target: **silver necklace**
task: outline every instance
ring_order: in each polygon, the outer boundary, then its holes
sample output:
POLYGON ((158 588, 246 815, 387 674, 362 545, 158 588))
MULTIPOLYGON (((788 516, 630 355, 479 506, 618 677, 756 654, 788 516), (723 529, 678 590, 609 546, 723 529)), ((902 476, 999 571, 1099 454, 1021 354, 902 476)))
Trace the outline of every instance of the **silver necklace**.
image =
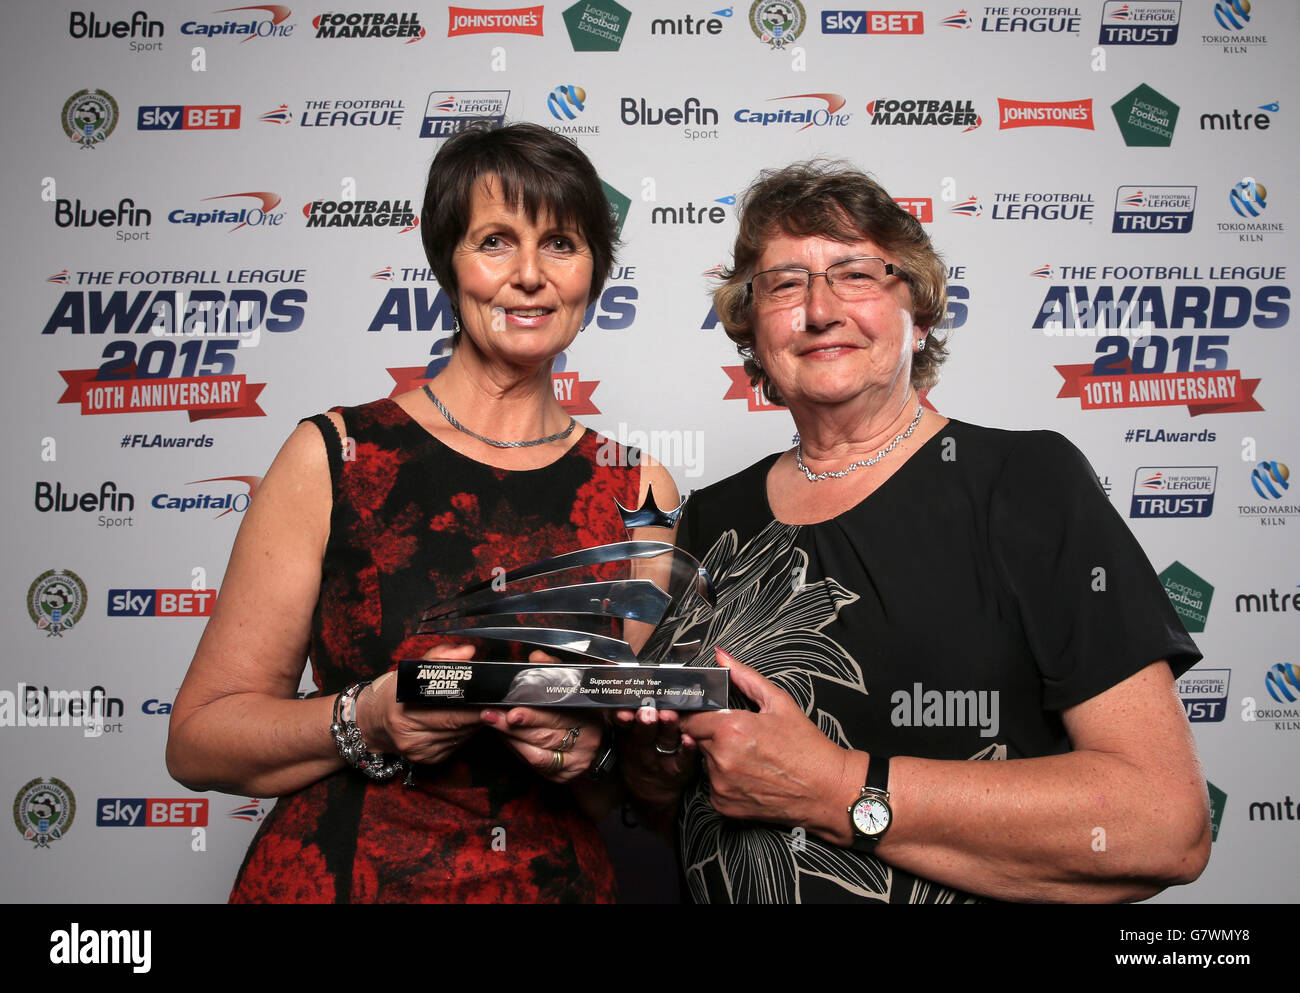
POLYGON ((422 389, 436 408, 455 429, 491 446, 504 449, 534 447, 563 439, 570 435, 576 427, 576 421, 571 417, 568 426, 559 432, 538 439, 523 441, 501 441, 488 438, 469 429, 458 422, 432 392, 426 383, 422 389))
POLYGON ((802 442, 797 446, 796 455, 797 464, 810 482, 821 481, 831 477, 840 478, 859 468, 872 466, 880 461, 886 456, 902 441, 911 435, 922 417, 922 405, 918 402, 915 415, 908 427, 893 439, 888 446, 882 449, 872 458, 852 463, 843 470, 835 471, 826 471, 815 475, 802 461, 802 442))

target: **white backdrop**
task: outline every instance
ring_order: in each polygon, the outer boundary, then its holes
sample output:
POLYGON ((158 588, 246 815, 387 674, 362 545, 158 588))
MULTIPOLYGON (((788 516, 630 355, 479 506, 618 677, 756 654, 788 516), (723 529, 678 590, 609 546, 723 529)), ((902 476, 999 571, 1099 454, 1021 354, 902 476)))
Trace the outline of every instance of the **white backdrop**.
POLYGON ((97 2, 91 7, 8 2, 0 50, 4 86, 5 392, 11 466, 3 481, 5 648, 0 684, 0 796, 14 798, 15 823, 0 846, 0 891, 14 901, 222 901, 266 802, 183 790, 165 774, 166 710, 185 672, 250 491, 298 419, 336 404, 364 403, 422 376, 451 333, 415 231, 398 226, 308 227, 307 204, 386 219, 418 201, 436 138, 465 116, 484 112, 569 130, 626 203, 619 269, 556 380, 584 424, 657 454, 685 491, 716 480, 791 442, 793 422, 729 378, 739 359, 710 315, 707 271, 728 259, 736 198, 759 169, 821 154, 864 166, 924 220, 952 269, 952 357, 928 401, 945 414, 992 426, 1058 429, 1086 451, 1120 513, 1156 509, 1129 522, 1157 568, 1204 619, 1199 684, 1183 686, 1217 809, 1213 859, 1201 880, 1160 900, 1293 901, 1300 898, 1292 789, 1300 722, 1296 645, 1295 552, 1300 510, 1276 463, 1300 464, 1291 315, 1300 7, 1274 0, 1239 6, 1211 0, 987 6, 929 2, 874 12, 802 4, 803 27, 776 46, 751 28, 749 3, 722 10, 694 0, 617 5, 606 1, 512 9, 504 30, 464 32, 443 4, 333 11, 388 15, 410 37, 317 38, 318 8, 271 5, 225 13, 196 4, 97 2), (203 300, 247 301, 245 334, 148 334, 177 291, 185 314, 203 300), (26 687, 86 692, 92 719, 61 727, 25 727, 26 687), (117 119, 82 146, 64 130, 65 113, 83 126, 114 105, 117 119), (1137 299, 1149 336, 1118 309, 1063 306, 1107 297, 1137 299), (599 34, 568 31, 565 11, 595 23, 599 34), (618 50, 590 50, 589 38, 623 34, 618 50), (48 609, 61 595, 73 598, 57 622, 48 609), (49 828, 32 819, 40 802, 51 804, 49 828))

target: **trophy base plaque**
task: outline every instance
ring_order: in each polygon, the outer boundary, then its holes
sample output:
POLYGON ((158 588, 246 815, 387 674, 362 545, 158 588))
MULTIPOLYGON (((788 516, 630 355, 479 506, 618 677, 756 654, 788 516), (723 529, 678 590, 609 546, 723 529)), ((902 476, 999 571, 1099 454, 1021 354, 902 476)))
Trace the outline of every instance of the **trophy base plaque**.
POLYGON ((398 668, 397 702, 448 707, 511 707, 520 706, 573 708, 636 709, 647 706, 680 711, 724 710, 728 705, 729 673, 723 668, 662 665, 632 665, 422 660, 400 660, 398 668))

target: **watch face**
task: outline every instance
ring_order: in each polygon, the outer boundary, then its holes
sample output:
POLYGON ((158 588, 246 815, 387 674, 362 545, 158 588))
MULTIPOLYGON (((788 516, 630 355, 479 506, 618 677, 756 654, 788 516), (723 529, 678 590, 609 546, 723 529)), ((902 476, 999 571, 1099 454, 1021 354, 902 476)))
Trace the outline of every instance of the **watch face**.
POLYGON ((891 811, 887 804, 878 797, 866 796, 855 802, 852 809, 852 823, 857 831, 868 836, 878 836, 890 825, 891 811))

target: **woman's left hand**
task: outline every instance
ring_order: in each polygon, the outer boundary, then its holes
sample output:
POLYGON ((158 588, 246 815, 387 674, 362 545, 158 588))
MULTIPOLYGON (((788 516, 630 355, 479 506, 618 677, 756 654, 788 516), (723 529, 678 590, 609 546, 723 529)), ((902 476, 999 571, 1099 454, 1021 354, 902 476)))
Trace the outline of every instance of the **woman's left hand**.
POLYGON ((730 670, 732 685, 759 706, 758 713, 731 710, 696 713, 681 720, 684 741, 696 744, 705 760, 713 807, 722 816, 809 827, 846 821, 845 809, 858 787, 852 785, 848 761, 853 753, 834 744, 810 721, 790 695, 750 667, 717 650, 718 664, 730 670))

